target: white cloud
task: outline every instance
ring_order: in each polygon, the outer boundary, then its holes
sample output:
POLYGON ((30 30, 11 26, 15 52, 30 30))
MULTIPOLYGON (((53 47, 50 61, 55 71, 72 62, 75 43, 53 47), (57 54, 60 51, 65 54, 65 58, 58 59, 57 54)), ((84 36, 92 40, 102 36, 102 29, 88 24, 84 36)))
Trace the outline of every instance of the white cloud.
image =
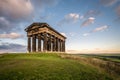
POLYGON ((94 17, 90 17, 82 23, 81 26, 87 26, 94 23, 95 19, 94 17))
POLYGON ((83 36, 88 36, 93 33, 101 31, 104 31, 110 27, 106 25, 103 26, 99 27, 98 27, 89 32, 83 34, 83 36))
POLYGON ((83 36, 87 36, 91 34, 89 33, 84 33, 83 36))
POLYGON ((24 36, 17 33, 11 33, 9 34, 0 34, 0 38, 6 38, 15 39, 23 37, 24 36))
POLYGON ((66 21, 67 20, 69 20, 75 22, 79 19, 79 16, 80 18, 79 14, 75 13, 71 13, 65 16, 66 21))
POLYGON ((106 30, 109 26, 105 25, 100 27, 95 28, 92 32, 95 32, 102 31, 106 30))
POLYGON ((115 4, 115 2, 116 4, 118 0, 100 0, 100 3, 105 6, 111 6, 115 4))
POLYGON ((75 23, 81 18, 79 14, 75 13, 71 13, 66 15, 65 15, 63 19, 59 22, 58 23, 59 27, 60 26, 64 24, 71 23, 75 23))
POLYGON ((64 33, 59 33, 61 34, 66 37, 68 36, 64 33))
POLYGON ((72 37, 76 35, 78 33, 72 32, 71 32, 68 34, 72 37))

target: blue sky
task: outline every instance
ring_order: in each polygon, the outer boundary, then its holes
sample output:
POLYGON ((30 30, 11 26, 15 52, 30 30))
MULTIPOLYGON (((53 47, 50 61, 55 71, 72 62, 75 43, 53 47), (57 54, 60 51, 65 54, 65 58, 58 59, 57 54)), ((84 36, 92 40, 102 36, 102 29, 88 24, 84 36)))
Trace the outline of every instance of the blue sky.
POLYGON ((24 30, 25 28, 34 22, 45 22, 49 24, 52 27, 67 37, 66 42, 66 51, 68 52, 81 53, 118 53, 120 52, 120 6, 120 0, 0 0, 0 52, 26 52, 27 40, 26 33, 24 30))

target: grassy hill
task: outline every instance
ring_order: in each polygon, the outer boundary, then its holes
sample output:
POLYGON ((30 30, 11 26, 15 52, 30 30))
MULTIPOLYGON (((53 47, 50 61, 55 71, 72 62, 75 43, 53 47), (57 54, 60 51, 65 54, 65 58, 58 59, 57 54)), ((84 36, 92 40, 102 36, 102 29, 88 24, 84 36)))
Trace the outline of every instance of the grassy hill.
POLYGON ((0 57, 0 80, 112 80, 116 79, 114 77, 109 75, 108 73, 103 70, 105 69, 100 69, 97 67, 93 65, 89 64, 86 62, 78 60, 68 58, 64 58, 60 56, 63 54, 53 54, 49 53, 49 54, 44 53, 38 54, 39 53, 35 54, 1 54, 0 57))

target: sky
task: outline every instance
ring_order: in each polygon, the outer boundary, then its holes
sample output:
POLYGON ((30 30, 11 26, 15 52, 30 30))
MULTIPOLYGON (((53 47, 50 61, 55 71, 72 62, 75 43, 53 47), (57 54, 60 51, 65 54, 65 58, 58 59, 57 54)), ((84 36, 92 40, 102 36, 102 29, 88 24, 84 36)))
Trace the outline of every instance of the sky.
POLYGON ((66 50, 67 52, 76 53, 120 53, 120 0, 0 0, 0 53, 11 52, 27 52, 27 35, 24 29, 28 26, 34 22, 45 22, 47 23, 56 30, 62 34, 67 37, 66 42, 66 50))

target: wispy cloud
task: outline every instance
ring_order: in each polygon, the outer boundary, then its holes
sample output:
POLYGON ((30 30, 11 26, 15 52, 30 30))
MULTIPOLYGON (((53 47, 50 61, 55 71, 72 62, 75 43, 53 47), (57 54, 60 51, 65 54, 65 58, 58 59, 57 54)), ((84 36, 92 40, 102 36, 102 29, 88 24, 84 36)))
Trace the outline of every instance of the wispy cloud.
POLYGON ((118 2, 120 0, 100 0, 100 3, 105 6, 111 6, 118 2))
POLYGON ((90 35, 90 31, 89 33, 84 33, 83 36, 87 36, 90 35))
POLYGON ((3 39, 5 38, 16 39, 23 37, 24 36, 17 33, 10 33, 8 34, 0 34, 0 38, 4 38, 3 39))
POLYGON ((93 16, 97 16, 101 14, 101 11, 99 10, 89 10, 84 14, 84 18, 92 16, 93 18, 93 16))
POLYGON ((77 33, 75 32, 70 32, 69 35, 71 37, 76 36, 77 33))
POLYGON ((104 26, 98 27, 91 31, 94 32, 103 31, 107 29, 109 26, 105 25, 104 26))
POLYGON ((92 33, 103 31, 104 31, 110 27, 106 25, 103 26, 99 27, 98 27, 94 29, 93 30, 83 34, 83 36, 87 36, 91 34, 92 33))
POLYGON ((59 27, 60 26, 64 24, 71 23, 75 23, 81 18, 79 14, 75 13, 71 13, 66 15, 65 15, 63 19, 59 22, 58 23, 59 27))
POLYGON ((35 22, 36 19, 40 20, 42 19, 43 20, 49 19, 47 18, 52 16, 48 15, 44 14, 46 15, 42 15, 40 14, 44 13, 47 8, 54 7, 58 4, 60 0, 31 0, 31 2, 34 8, 34 10, 32 18, 35 22), (39 14, 39 15, 38 16, 38 14, 39 14), (39 19, 39 18, 40 18, 41 19, 39 19))
POLYGON ((4 18, 5 17, 0 17, 0 32, 2 32, 7 31, 11 29, 10 26, 10 25, 9 21, 4 18))
POLYGON ((87 26, 94 23, 95 19, 94 17, 89 17, 88 19, 84 21, 81 25, 82 26, 80 27, 87 26))

